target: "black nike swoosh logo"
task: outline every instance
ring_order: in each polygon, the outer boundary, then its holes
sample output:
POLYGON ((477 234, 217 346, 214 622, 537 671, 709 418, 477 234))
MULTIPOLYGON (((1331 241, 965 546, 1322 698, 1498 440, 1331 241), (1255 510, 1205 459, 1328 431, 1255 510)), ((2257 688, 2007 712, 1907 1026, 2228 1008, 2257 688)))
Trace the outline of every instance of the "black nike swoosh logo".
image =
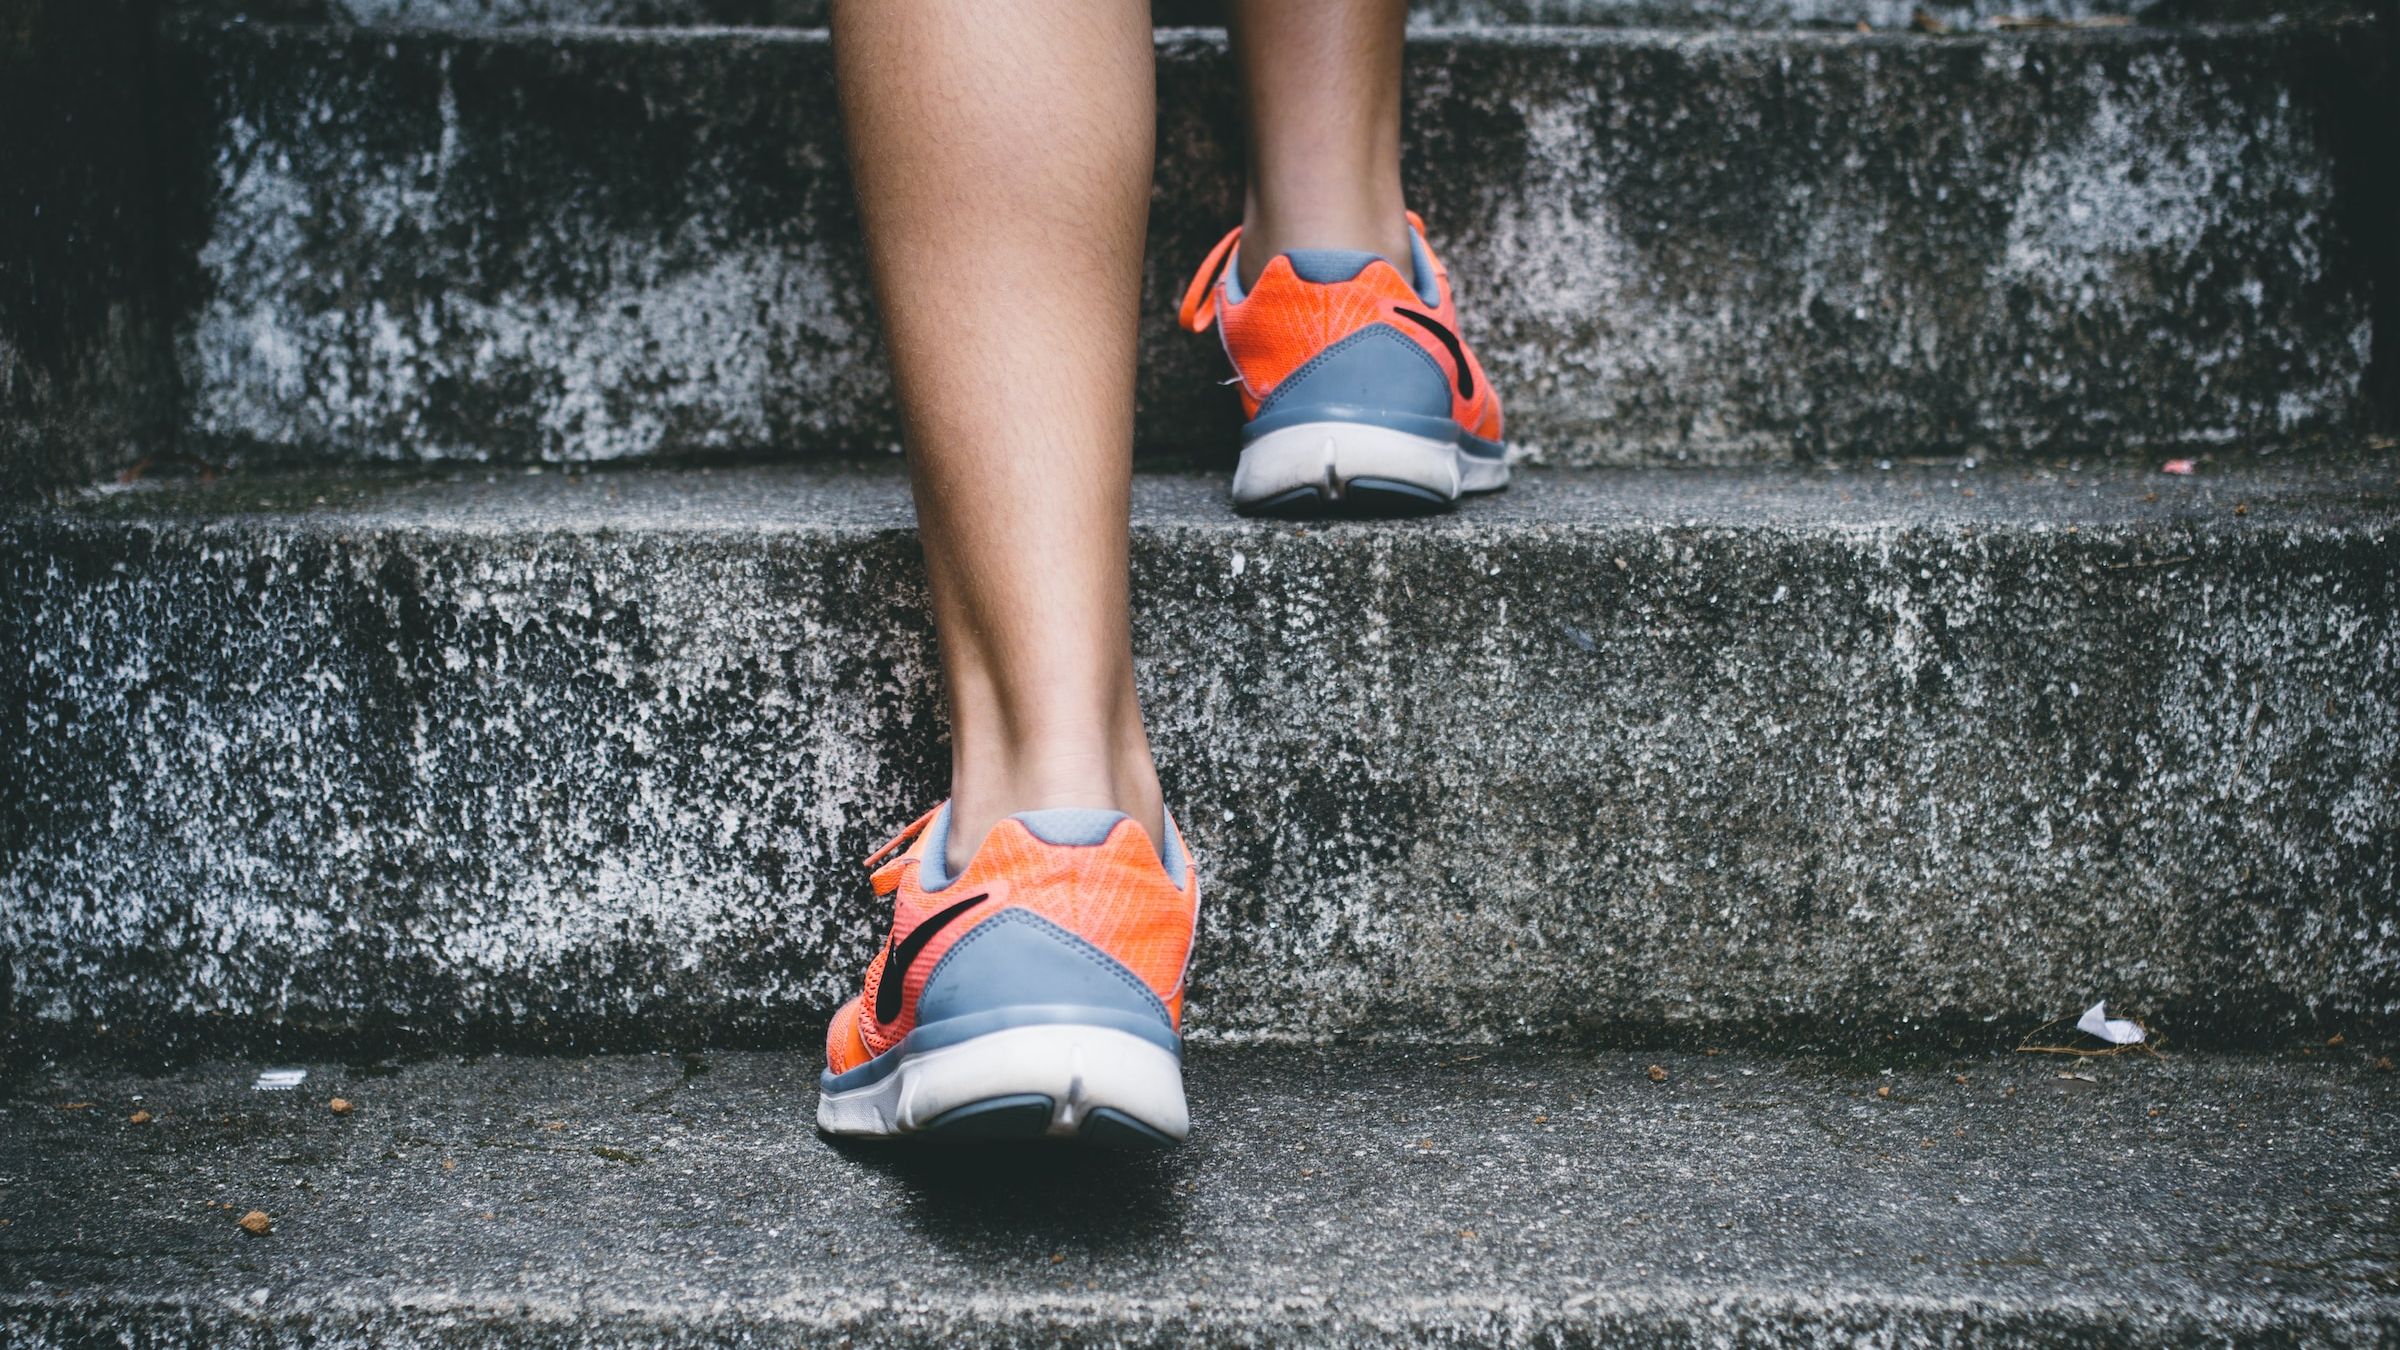
POLYGON ((888 1026, 901 1014, 907 972, 924 949, 944 928, 971 908, 989 899, 989 893, 981 893, 959 901, 921 922, 890 950, 878 982, 875 1013, 877 1024, 888 1026))
POLYGON ((1393 313, 1416 323, 1434 335, 1444 346, 1452 359, 1456 373, 1456 387, 1460 398, 1472 400, 1475 383, 1460 340, 1449 328, 1431 316, 1408 308, 1395 306, 1393 313))

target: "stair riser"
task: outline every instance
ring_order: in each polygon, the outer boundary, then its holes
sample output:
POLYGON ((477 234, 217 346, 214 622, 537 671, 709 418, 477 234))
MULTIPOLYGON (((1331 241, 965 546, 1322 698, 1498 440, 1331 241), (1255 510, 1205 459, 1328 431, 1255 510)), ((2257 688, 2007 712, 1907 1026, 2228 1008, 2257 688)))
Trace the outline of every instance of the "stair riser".
MULTIPOLYGON (((1139 669, 1169 792, 1205 866, 1206 915, 1191 1007, 1204 1037, 1477 1036, 1621 1023, 1668 1027, 1761 1023, 1818 1031, 2049 1017, 2104 996, 2180 1023, 2254 1032, 2400 1007, 2394 844, 2400 827, 2400 550, 2384 527, 1727 528, 1626 523, 1533 530, 1313 531, 1146 526, 1136 534, 1139 669)), ((852 985, 883 931, 856 860, 941 791, 941 719, 913 536, 869 526, 770 532, 115 526, 49 520, 0 534, 7 695, 8 853, 0 916, 20 1013, 58 1024, 154 1025, 199 1015, 472 1037, 617 1036, 612 1044, 741 1027, 804 1040, 852 985)))
MULTIPOLYGON (((2306 444, 2370 419, 2368 275, 2348 141, 2364 82, 2360 29, 1968 39, 1607 36, 1421 39, 1411 48, 1410 188, 1459 279, 1469 334, 1507 399, 1513 437, 1558 463, 1749 462, 1930 453, 2090 452, 2306 444)), ((257 458, 606 460, 875 448, 896 440, 820 35, 342 33, 188 28, 174 43, 194 213, 182 230, 194 268, 178 347, 198 446, 257 458)), ((1161 39, 1161 160, 1145 289, 1141 443, 1221 456, 1234 444, 1236 413, 1213 342, 1174 331, 1169 310, 1188 270, 1237 213, 1236 102, 1219 42, 1190 36, 1161 39)))

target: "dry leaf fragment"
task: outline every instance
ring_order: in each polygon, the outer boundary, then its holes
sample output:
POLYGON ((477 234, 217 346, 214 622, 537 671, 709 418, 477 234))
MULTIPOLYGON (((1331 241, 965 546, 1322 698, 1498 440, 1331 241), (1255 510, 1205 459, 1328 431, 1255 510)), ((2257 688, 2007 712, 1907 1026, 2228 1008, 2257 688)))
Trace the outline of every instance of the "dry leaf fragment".
POLYGON ((335 1097, 328 1102, 328 1109, 337 1116, 349 1116, 354 1109, 353 1104, 345 1098, 335 1097))
POLYGON ((2336 1033, 2326 1040, 2324 1044, 2328 1047, 2339 1047, 2345 1043, 2345 1036, 2341 1033, 2336 1033))
POLYGON ((153 1118, 150 1112, 146 1110, 137 1110, 128 1117, 129 1123, 139 1125, 149 1123, 153 1118))
POLYGON ((1876 1096, 1881 1099, 1889 1099, 1892 1094, 1892 1089, 1888 1084, 1879 1086, 1876 1090, 1876 1096))
POLYGON ((1668 1071, 1661 1065, 1653 1064, 1647 1068, 1647 1075, 1652 1083, 1665 1082, 1669 1076, 1668 1071))

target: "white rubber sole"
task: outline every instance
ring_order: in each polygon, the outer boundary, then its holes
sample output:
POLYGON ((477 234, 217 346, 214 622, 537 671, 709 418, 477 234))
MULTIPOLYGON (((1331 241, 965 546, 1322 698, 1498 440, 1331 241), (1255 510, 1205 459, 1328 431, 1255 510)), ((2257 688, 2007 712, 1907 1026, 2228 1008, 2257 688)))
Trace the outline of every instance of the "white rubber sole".
POLYGON ((929 1131, 1018 1138, 1125 1135, 1125 1120, 1162 1142, 1180 1142, 1190 1131, 1179 1056, 1149 1040, 1110 1028, 1073 1025, 1034 1025, 991 1032, 957 1044, 908 1055, 881 1081, 842 1092, 820 1092, 818 1126, 828 1134, 889 1137, 929 1131))
POLYGON ((1237 507, 1260 507, 1307 500, 1309 494, 1326 503, 1342 501, 1359 489, 1416 496, 1435 503, 1455 502, 1461 494, 1499 489, 1508 484, 1508 462, 1469 454, 1456 443, 1365 423, 1321 422, 1290 426, 1267 434, 1243 448, 1231 490, 1237 507))

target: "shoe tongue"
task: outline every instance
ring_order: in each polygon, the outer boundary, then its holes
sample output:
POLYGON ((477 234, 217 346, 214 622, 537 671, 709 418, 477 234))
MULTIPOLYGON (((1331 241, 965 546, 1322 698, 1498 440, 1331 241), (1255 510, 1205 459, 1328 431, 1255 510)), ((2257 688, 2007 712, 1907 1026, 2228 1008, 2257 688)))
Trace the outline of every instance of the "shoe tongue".
POLYGON ((1380 254, 1370 251, 1339 249, 1294 249, 1284 254, 1295 274, 1302 280, 1318 284, 1331 284, 1353 280, 1371 264, 1383 260, 1380 254))
POLYGON ((1128 818, 1124 813, 1112 810, 1091 808, 1053 808, 1016 813, 1013 817, 1038 838, 1053 845, 1090 846, 1105 842, 1117 823, 1128 818))

